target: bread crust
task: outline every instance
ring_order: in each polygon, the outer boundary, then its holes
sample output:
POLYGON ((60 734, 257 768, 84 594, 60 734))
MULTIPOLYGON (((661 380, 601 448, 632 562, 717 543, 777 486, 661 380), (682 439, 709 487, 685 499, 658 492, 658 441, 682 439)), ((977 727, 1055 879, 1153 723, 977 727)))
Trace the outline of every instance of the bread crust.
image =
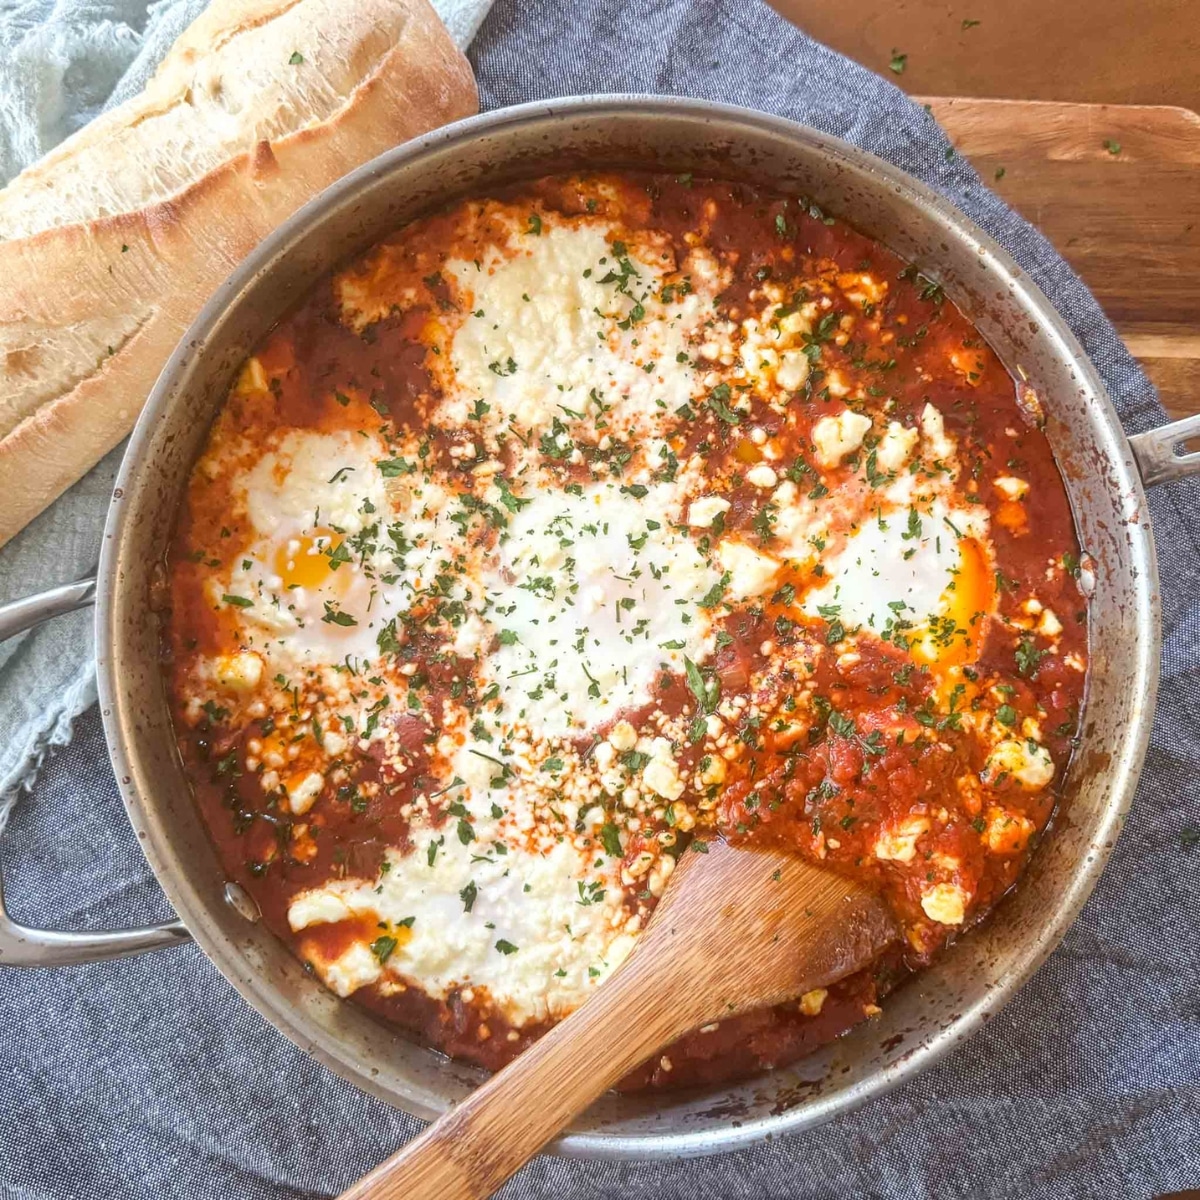
MULTIPOLYGON (((251 29, 264 36, 285 13, 303 19, 315 42, 336 31, 338 42, 364 48, 360 56, 369 66, 333 112, 318 120, 296 119, 294 128, 265 140, 252 140, 256 114, 246 113, 247 147, 166 196, 131 210, 63 224, 0 242, 0 540, 1 546, 127 435, 167 358, 206 300, 250 250, 306 201, 355 167, 409 138, 477 111, 478 99, 470 68, 425 0, 247 0, 216 0, 176 43, 145 92, 86 128, 0 193, 0 225, 7 209, 28 208, 30 188, 53 195, 57 180, 73 184, 77 162, 136 124, 208 63, 219 63, 239 34, 251 29), (379 55, 379 26, 396 23, 401 19, 395 41, 379 55)), ((263 83, 264 106, 287 109, 287 70, 263 83)), ((287 66, 291 48, 279 45, 279 61, 287 66)), ((155 163, 143 164, 152 187, 155 163)))

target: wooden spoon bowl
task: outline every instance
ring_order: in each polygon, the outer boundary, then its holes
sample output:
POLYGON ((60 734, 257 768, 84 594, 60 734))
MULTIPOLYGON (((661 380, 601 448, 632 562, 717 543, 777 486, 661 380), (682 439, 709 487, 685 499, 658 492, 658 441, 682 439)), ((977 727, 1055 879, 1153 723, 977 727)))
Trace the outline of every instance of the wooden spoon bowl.
POLYGON ((881 899, 852 881, 778 850, 741 848, 719 841, 685 851, 638 946, 589 1001, 428 1129, 344 1193, 341 1200, 472 1200, 489 1195, 587 1106, 654 1053, 699 1025, 749 1009, 779 1003, 837 980, 867 965, 898 933, 881 899))

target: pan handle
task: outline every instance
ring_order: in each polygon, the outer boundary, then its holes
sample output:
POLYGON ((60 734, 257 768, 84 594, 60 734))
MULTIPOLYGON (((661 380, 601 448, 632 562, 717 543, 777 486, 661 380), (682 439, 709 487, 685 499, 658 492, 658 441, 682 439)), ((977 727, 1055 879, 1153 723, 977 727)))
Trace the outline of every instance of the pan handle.
MULTIPOLYGON (((5 910, 2 866, 0 862, 0 966, 41 967, 80 964, 128 956, 181 944, 191 939, 185 927, 180 921, 141 929, 78 933, 30 928, 13 920, 5 910)), ((89 578, 0 606, 0 642, 53 618, 92 605, 95 599, 96 580, 89 578)))
POLYGON ((1200 437, 1200 414, 1195 414, 1128 438, 1144 485, 1148 487, 1172 480, 1186 477, 1200 472, 1200 450, 1186 450, 1183 445, 1189 438, 1200 437))

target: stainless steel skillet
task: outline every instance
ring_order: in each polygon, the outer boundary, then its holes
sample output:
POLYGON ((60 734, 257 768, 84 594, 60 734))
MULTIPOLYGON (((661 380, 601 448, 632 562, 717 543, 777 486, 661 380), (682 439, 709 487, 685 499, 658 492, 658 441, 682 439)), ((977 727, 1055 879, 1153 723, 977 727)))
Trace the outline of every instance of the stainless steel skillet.
POLYGON ((98 577, 0 610, 0 638, 95 600, 100 699, 110 753, 132 825, 181 922, 154 930, 84 935, 27 930, 0 916, 0 964, 27 965, 78 962, 172 945, 191 935, 245 998, 296 1043, 358 1086, 419 1117, 432 1117, 466 1094, 480 1074, 416 1045, 328 992, 254 918, 253 906, 226 885, 178 763, 159 668, 157 626, 149 599, 187 474, 239 363, 268 328, 326 272, 433 205, 510 178, 576 168, 641 167, 747 179, 807 195, 938 279, 1012 369, 1036 389, 1048 412, 1047 431, 1066 481, 1082 540, 1099 564, 1091 607, 1091 675, 1081 742, 1057 817, 1022 881, 986 924, 963 938, 930 970, 889 998, 882 1016, 795 1066, 740 1084, 675 1095, 607 1096, 555 1148, 579 1157, 646 1158, 714 1153, 812 1126, 859 1104, 925 1068, 996 1013, 1060 941, 1102 871, 1134 792, 1153 717, 1160 648, 1158 581, 1143 487, 1200 470, 1200 454, 1177 454, 1178 443, 1200 430, 1198 417, 1127 440, 1093 366, 1043 295, 998 245, 939 196, 897 169, 841 141, 778 118, 698 101, 621 96, 521 106, 459 123, 384 155, 321 194, 255 251, 210 301, 165 368, 130 442, 108 516, 98 577))

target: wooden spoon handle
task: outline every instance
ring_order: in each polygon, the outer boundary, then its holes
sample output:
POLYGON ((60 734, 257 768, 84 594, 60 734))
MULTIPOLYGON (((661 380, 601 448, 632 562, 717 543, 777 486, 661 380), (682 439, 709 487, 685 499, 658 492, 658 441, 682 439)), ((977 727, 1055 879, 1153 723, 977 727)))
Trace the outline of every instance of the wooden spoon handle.
POLYGON ((679 1002, 680 988, 653 966, 650 956, 637 954, 581 1007, 424 1132, 342 1194, 341 1200, 476 1200, 490 1195, 592 1102, 654 1052, 704 1019, 679 1002))

